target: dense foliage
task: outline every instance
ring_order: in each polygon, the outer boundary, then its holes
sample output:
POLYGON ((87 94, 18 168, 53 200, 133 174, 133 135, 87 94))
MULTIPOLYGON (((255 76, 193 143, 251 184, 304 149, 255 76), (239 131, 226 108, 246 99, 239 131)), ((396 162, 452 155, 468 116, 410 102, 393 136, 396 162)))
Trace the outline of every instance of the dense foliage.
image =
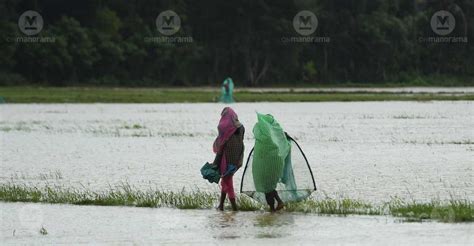
POLYGON ((303 83, 317 85, 328 85, 341 82, 368 83, 406 82, 420 80, 430 83, 426 78, 459 79, 469 84, 474 76, 474 0, 323 0, 315 1, 251 0, 231 1, 203 0, 199 1, 187 0, 166 1, 144 0, 127 1, 123 0, 0 0, 0 31, 1 35, 0 64, 0 85, 34 84, 63 86, 74 85, 163 86, 168 85, 217 85, 229 75, 240 85, 262 86, 303 83), (293 27, 293 18, 300 10, 309 10, 316 14, 319 24, 312 37, 329 37, 329 42, 284 42, 284 38, 301 37, 293 27), (431 16, 438 10, 447 10, 456 18, 456 28, 447 37, 466 37, 468 42, 427 42, 425 38, 440 36, 433 32, 430 23, 431 16), (163 36, 157 29, 155 21, 160 12, 171 9, 178 14, 181 20, 181 29, 171 37, 191 37, 191 42, 149 42, 150 38, 163 36), (19 16, 26 10, 34 10, 40 13, 44 21, 44 28, 36 37, 54 37, 54 42, 22 42, 14 38, 26 36, 18 29, 19 16))

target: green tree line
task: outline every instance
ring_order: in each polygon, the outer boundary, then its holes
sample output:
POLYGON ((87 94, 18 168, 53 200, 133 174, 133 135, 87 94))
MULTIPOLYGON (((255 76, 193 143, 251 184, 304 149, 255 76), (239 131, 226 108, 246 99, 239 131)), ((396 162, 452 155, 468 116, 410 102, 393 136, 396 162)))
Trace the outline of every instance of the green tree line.
POLYGON ((430 77, 440 80, 459 80, 466 84, 473 84, 474 66, 474 0, 316 0, 312 1, 254 0, 227 1, 211 0, 177 0, 173 1, 127 0, 0 0, 0 85, 19 85, 23 84, 65 86, 74 85, 153 86, 216 85, 230 75, 239 85, 254 86, 271 86, 277 84, 293 84, 330 85, 340 83, 382 83, 417 81, 421 83, 431 83, 430 77), (329 37, 328 42, 286 42, 290 37, 304 37, 295 31, 292 20, 301 9, 311 11, 317 16, 318 24, 316 31, 309 37, 329 37), (27 36, 18 27, 19 18, 25 10, 34 10, 41 14, 44 23, 43 30, 33 37, 53 37, 55 42, 24 42, 14 38, 27 36), (455 28, 448 36, 442 36, 434 33, 430 23, 433 13, 440 10, 450 11, 455 19, 455 28), (171 36, 166 36, 159 32, 156 23, 157 16, 164 10, 172 10, 178 14, 181 24, 179 31, 171 36), (442 42, 426 41, 430 37, 464 37, 468 42, 442 42), (181 37, 192 37, 188 43, 175 40, 181 37), (158 42, 148 40, 159 37, 169 38, 158 42))

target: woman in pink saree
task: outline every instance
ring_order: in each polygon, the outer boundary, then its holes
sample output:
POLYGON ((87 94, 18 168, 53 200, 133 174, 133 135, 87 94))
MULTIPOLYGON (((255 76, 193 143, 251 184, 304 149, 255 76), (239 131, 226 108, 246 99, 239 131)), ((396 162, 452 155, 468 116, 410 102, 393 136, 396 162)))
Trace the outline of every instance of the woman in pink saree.
POLYGON ((221 175, 221 193, 220 202, 218 206, 218 210, 223 210, 226 197, 228 195, 233 210, 237 211, 237 205, 235 199, 235 194, 233 184, 233 175, 237 169, 241 167, 242 165, 244 150, 244 145, 243 141, 245 130, 243 126, 239 121, 237 115, 231 107, 225 107, 221 113, 221 118, 218 127, 219 134, 213 145, 213 150, 216 155, 215 157, 214 164, 219 166, 219 168, 221 175))

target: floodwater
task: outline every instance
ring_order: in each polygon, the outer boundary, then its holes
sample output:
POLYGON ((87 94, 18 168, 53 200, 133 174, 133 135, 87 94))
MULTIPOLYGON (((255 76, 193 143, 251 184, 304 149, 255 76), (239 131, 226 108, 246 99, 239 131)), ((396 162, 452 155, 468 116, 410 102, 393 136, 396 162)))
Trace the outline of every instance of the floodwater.
MULTIPOLYGON (((361 102, 333 103, 245 103, 233 105, 246 129, 246 157, 253 145, 252 128, 256 121, 256 111, 273 114, 287 132, 299 142, 311 165, 320 194, 324 193, 333 196, 344 196, 375 202, 387 201, 394 196, 417 200, 446 199, 453 195, 474 200, 473 158, 474 154, 474 105, 470 102, 361 102)), ((217 186, 206 183, 200 176, 199 169, 207 161, 213 160, 212 143, 217 134, 216 128, 223 105, 218 104, 15 104, 1 106, 0 135, 2 139, 0 182, 25 182, 33 184, 53 183, 100 190, 124 181, 139 187, 155 187, 170 190, 193 189, 217 191, 217 186)), ((235 177, 235 186, 240 187, 241 169, 235 177)))
MULTIPOLYGON (((424 201, 453 198, 474 200, 474 107, 471 101, 441 102, 365 102, 289 103, 241 103, 230 105, 235 109, 246 128, 246 155, 253 145, 252 128, 256 121, 256 111, 273 114, 285 130, 298 141, 310 162, 318 189, 313 197, 347 197, 377 203, 389 201, 394 197, 411 200, 424 201)), ((204 163, 213 159, 212 143, 217 133, 216 127, 224 104, 5 104, 0 106, 0 182, 24 183, 41 186, 46 184, 100 190, 125 182, 142 189, 155 188, 177 191, 183 189, 217 191, 219 186, 210 184, 201 178, 199 170, 204 163)), ((114 208, 50 205, 39 205, 48 234, 40 236, 38 226, 31 235, 22 229, 20 215, 28 204, 14 203, 0 203, 2 216, 1 237, 11 243, 71 242, 166 243, 194 242, 203 244, 224 242, 233 243, 272 243, 277 239, 283 242, 341 244, 354 243, 411 243, 436 244, 472 242, 473 224, 411 223, 399 223, 391 217, 352 216, 344 218, 297 214, 282 214, 272 215, 258 212, 220 213, 208 210, 185 211, 174 209, 114 208)), ((241 169, 234 178, 234 187, 240 187, 241 169)))
POLYGON ((3 214, 0 230, 0 237, 5 244, 58 244, 83 243, 92 244, 188 244, 213 245, 231 244, 248 245, 316 245, 366 244, 379 245, 423 245, 472 244, 473 240, 474 223, 451 224, 433 222, 419 223, 400 223, 390 217, 378 216, 350 216, 346 217, 320 216, 312 214, 252 212, 220 212, 212 210, 191 210, 139 208, 56 205, 13 203, 0 203, 0 208, 3 214), (40 228, 44 228, 48 234, 44 235, 39 233, 40 228))

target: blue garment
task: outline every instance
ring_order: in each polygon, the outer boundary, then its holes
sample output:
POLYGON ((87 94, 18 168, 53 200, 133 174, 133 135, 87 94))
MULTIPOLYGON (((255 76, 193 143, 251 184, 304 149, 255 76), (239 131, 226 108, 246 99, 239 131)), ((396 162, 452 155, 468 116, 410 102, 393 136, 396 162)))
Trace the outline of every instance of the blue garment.
POLYGON ((233 95, 234 84, 231 78, 226 78, 222 84, 221 91, 221 96, 219 100, 221 102, 228 103, 232 103, 234 102, 233 95))
POLYGON ((211 183, 218 183, 220 179, 220 177, 219 170, 217 165, 213 165, 207 162, 206 162, 200 171, 204 179, 206 179, 211 183))
POLYGON ((232 164, 228 164, 226 172, 223 175, 224 177, 228 175, 232 175, 233 174, 237 171, 237 167, 236 166, 232 164))

